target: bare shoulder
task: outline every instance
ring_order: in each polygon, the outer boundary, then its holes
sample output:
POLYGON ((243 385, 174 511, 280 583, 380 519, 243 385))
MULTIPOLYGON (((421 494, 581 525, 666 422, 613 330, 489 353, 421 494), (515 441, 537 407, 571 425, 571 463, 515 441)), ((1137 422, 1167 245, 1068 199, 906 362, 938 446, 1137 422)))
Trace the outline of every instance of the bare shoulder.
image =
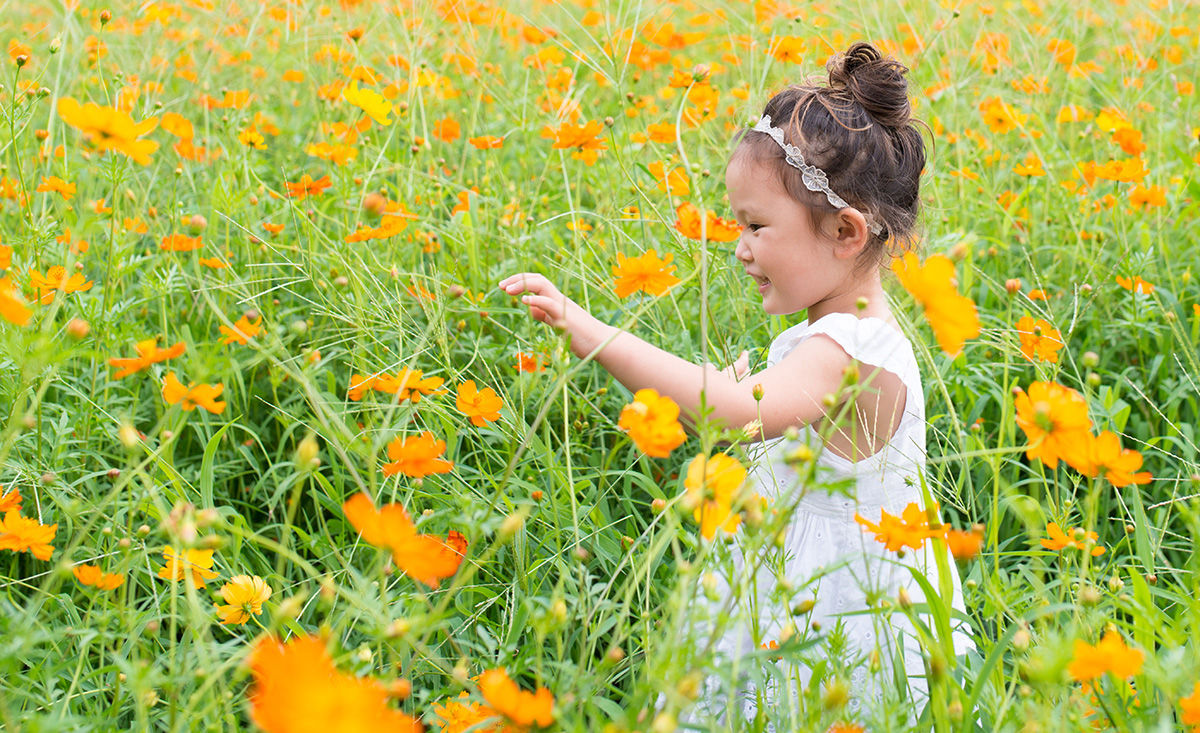
POLYGON ((826 395, 836 394, 842 385, 844 370, 852 364, 852 359, 833 339, 824 335, 814 335, 798 344, 778 363, 743 380, 762 387, 761 418, 766 438, 777 437, 788 427, 806 425, 820 421, 825 415, 828 408, 826 395))

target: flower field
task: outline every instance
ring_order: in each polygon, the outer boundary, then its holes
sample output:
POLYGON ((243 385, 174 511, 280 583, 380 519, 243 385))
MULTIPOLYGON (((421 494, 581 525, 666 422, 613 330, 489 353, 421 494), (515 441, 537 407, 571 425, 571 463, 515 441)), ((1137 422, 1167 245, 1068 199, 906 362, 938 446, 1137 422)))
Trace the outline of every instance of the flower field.
MULTIPOLYGON (((6 5, 0 31, 0 730, 757 731, 1200 731, 1200 229, 1200 6, 1192 2, 797 3, 384 1, 50 0, 6 5), (772 337, 804 316, 767 316, 733 252, 740 230, 725 200, 723 170, 735 134, 758 119, 766 99, 860 39, 906 63, 915 113, 928 127, 921 242, 885 278, 895 309, 918 350, 928 413, 927 507, 858 518, 865 543, 882 543, 900 565, 924 548, 938 559, 923 601, 874 595, 870 614, 933 618, 920 626, 928 699, 892 681, 866 706, 850 681, 888 667, 809 617, 821 578, 786 578, 758 607, 789 622, 735 664, 713 656, 714 640, 738 610, 715 581, 754 594, 730 547, 768 565, 795 502, 767 502, 749 490, 756 429, 688 415, 653 389, 630 393, 496 285, 509 274, 539 271, 600 318, 696 363, 764 365, 772 337), (956 658, 950 632, 950 566, 958 566, 974 650, 956 658), (737 690, 774 690, 775 699, 743 708, 737 690)), ((802 479, 795 493, 835 492, 803 445, 787 457, 802 479)))

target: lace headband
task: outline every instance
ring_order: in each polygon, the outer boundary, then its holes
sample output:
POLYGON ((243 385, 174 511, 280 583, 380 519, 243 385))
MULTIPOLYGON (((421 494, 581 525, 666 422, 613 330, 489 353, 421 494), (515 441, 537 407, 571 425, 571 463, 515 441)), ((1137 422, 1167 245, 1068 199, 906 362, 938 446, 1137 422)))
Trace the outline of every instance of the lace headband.
MULTIPOLYGON (((784 151, 786 162, 801 172, 803 183, 808 190, 824 194, 831 205, 837 209, 852 208, 847 202, 830 189, 827 174, 819 168, 808 164, 799 148, 785 141, 783 129, 772 126, 770 115, 764 115, 751 130, 768 134, 784 151)), ((863 212, 871 232, 878 236, 883 230, 882 225, 872 220, 871 214, 863 212)))

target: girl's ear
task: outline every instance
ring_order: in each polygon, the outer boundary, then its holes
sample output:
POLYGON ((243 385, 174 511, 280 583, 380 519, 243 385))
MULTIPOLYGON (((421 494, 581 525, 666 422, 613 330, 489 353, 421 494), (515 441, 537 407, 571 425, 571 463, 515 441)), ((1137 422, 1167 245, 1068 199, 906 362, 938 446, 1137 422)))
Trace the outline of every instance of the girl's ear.
POLYGON ((838 213, 836 221, 837 227, 834 250, 837 257, 843 259, 851 259, 857 257, 865 248, 869 238, 869 230, 864 214, 852 207, 842 208, 838 213))

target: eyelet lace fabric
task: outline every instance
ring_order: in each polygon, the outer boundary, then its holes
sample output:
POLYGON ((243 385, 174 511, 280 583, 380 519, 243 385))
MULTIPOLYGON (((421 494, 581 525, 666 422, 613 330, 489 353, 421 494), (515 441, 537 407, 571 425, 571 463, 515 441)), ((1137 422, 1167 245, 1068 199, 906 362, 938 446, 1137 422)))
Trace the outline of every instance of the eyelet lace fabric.
MULTIPOLYGON (((731 665, 761 644, 777 639, 790 622, 803 634, 827 635, 837 629, 847 659, 878 657, 875 675, 861 664, 850 673, 850 710, 857 711, 881 698, 883 680, 907 677, 910 697, 919 711, 927 696, 924 659, 912 623, 899 611, 886 616, 868 611, 882 599, 895 601, 902 587, 916 605, 925 600, 911 568, 926 576, 934 588, 939 587, 931 543, 898 559, 853 520, 856 512, 877 523, 882 509, 898 516, 909 503, 921 503, 919 476, 925 465, 925 421, 923 388, 911 345, 902 333, 883 320, 837 313, 787 329, 772 342, 767 365, 776 365, 804 340, 820 334, 830 337, 858 362, 887 370, 900 378, 907 392, 904 414, 892 438, 875 454, 854 462, 820 448, 818 436, 804 428, 798 442, 807 442, 816 453, 820 478, 851 484, 849 496, 814 490, 795 500, 799 477, 782 459, 795 445, 783 438, 762 443, 749 477, 753 488, 776 506, 795 505, 776 556, 752 574, 752 588, 731 589, 729 579, 716 572, 716 598, 737 598, 737 611, 729 630, 716 643, 717 652, 731 665), (782 579, 801 592, 796 597, 816 601, 808 615, 792 616, 785 603, 769 603, 782 579), (891 660, 902 658, 904 671, 897 675, 891 660)), ((955 652, 961 656, 973 647, 966 627, 954 631, 955 652)), ((952 559, 952 607, 961 612, 964 608, 959 579, 952 559)), ((737 577, 743 574, 745 563, 736 540, 729 547, 737 577)), ((745 715, 753 715, 755 691, 747 690, 742 705, 745 715)), ((794 669, 794 678, 802 686, 807 684, 809 669, 794 669)), ((724 701, 708 700, 710 710, 725 709, 724 701)), ((773 686, 765 692, 768 699, 780 692, 773 686)))

